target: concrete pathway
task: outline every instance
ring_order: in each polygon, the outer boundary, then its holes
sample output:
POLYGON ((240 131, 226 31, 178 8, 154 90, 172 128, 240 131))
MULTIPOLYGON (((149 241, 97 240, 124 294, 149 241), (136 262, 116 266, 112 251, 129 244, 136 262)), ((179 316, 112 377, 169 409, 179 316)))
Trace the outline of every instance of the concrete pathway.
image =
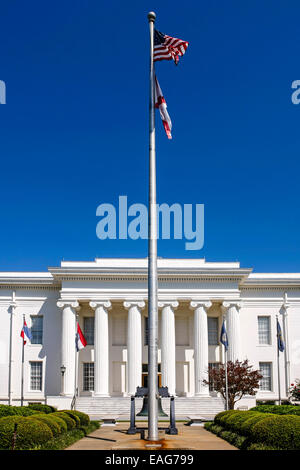
MULTIPOLYGON (((132 435, 125 434, 129 426, 129 423, 119 423, 114 427, 104 426, 70 446, 65 450, 126 450, 130 449, 143 450, 160 450, 171 449, 194 450, 238 450, 227 442, 213 434, 207 431, 201 426, 187 426, 183 423, 177 423, 178 435, 172 436, 165 434, 162 430, 160 433, 161 441, 152 444, 147 441, 140 439, 140 434, 132 435)), ((138 422, 136 427, 147 427, 147 423, 142 423, 138 422)), ((167 427, 167 425, 160 425, 160 427, 167 427)))

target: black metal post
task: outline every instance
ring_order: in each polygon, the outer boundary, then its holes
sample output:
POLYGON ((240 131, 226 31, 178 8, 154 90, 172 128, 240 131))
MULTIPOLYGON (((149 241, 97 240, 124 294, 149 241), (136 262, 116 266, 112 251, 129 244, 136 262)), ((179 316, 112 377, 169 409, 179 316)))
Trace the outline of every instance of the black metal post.
POLYGON ((135 424, 135 397, 133 396, 131 396, 131 400, 130 417, 130 427, 127 431, 127 434, 136 434, 137 432, 137 430, 135 424))
POLYGON ((172 396, 170 398, 170 425, 168 429, 167 428, 166 433, 172 435, 176 435, 178 434, 178 430, 176 427, 175 408, 175 398, 176 397, 172 396))

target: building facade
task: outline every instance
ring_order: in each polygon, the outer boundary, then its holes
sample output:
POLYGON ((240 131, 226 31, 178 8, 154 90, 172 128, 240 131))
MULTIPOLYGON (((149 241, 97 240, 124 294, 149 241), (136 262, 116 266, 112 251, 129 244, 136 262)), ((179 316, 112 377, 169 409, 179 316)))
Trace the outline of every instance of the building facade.
MULTIPOLYGON (((24 318, 31 329, 32 339, 26 343, 24 350, 24 402, 49 402, 61 408, 70 406, 76 388, 77 394, 76 407, 93 415, 93 410, 103 413, 109 409, 110 404, 124 412, 129 408, 129 397, 135 393, 137 386, 147 386, 147 352, 148 332, 147 309, 147 259, 97 259, 92 262, 62 262, 59 267, 50 267, 48 272, 0 273, 0 403, 20 404, 21 394, 22 354, 22 340, 20 336, 24 318), (76 354, 75 341, 77 319, 88 345, 76 354)), ((223 400, 213 391, 213 384, 207 386, 203 383, 210 367, 216 367, 224 361, 224 349, 219 341, 222 322, 225 317, 228 337, 228 360, 247 359, 255 369, 260 369, 263 376, 256 398, 262 400, 277 400, 279 395, 276 320, 277 315, 287 344, 285 350, 279 354, 280 393, 282 398, 286 398, 290 384, 300 377, 300 274, 253 273, 251 269, 241 268, 238 262, 228 263, 214 263, 199 259, 158 259, 159 303, 158 384, 169 388, 169 392, 176 397, 183 413, 201 408, 201 403, 218 411, 224 407, 223 400)))

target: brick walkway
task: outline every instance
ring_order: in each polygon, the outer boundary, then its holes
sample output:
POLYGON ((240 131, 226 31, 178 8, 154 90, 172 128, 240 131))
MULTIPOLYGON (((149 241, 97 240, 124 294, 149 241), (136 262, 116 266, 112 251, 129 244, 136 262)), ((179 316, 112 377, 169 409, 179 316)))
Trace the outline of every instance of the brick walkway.
MULTIPOLYGON (((128 449, 147 450, 179 449, 194 450, 238 450, 226 441, 207 431, 202 426, 187 426, 182 423, 177 423, 178 435, 174 436, 170 436, 161 431, 160 435, 162 438, 161 447, 152 446, 148 441, 144 441, 140 439, 140 434, 132 435, 125 434, 129 426, 129 423, 119 423, 114 427, 104 426, 70 446, 65 450, 124 450, 128 449)), ((137 427, 146 427, 148 423, 137 423, 137 427)), ((165 424, 160 427, 167 427, 165 424)))

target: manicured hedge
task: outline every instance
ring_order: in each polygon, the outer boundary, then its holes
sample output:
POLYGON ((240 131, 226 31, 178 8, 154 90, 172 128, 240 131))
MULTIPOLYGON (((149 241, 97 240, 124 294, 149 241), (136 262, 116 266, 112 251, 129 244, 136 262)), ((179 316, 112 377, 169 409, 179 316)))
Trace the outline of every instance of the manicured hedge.
POLYGON ((48 441, 53 438, 53 434, 49 426, 39 420, 32 418, 34 417, 29 418, 18 416, 8 416, 0 419, 0 449, 11 449, 15 423, 17 423, 17 437, 15 447, 16 450, 21 449, 32 449, 47 442, 48 441))
POLYGON ((257 414, 256 412, 246 411, 237 411, 239 412, 230 415, 226 418, 222 418, 225 420, 224 428, 228 429, 237 433, 241 433, 241 428, 242 424, 251 418, 256 416, 257 414))
POLYGON ((272 446, 277 446, 282 449, 287 450, 300 450, 300 417, 289 415, 283 416, 273 415, 275 416, 270 416, 260 421, 253 426, 251 430, 251 438, 253 442, 262 443, 272 446))
POLYGON ((23 416, 30 416, 38 413, 39 412, 29 407, 14 406, 4 405, 0 405, 0 419, 1 417, 10 416, 16 416, 14 415, 23 416))
POLYGON ((29 417, 29 419, 32 419, 36 420, 41 421, 47 425, 50 429, 53 435, 53 437, 55 437, 62 433, 61 428, 56 421, 51 418, 52 417, 45 414, 41 414, 39 415, 34 415, 33 417, 29 417))
POLYGON ((58 425, 60 429, 60 433, 64 433, 68 430, 66 422, 60 417, 55 415, 54 417, 54 413, 50 414, 52 415, 47 415, 47 417, 51 419, 53 421, 58 425))
POLYGON ((229 411, 224 411, 217 414, 214 419, 214 423, 220 425, 224 426, 224 424, 229 417, 230 416, 234 414, 239 413, 239 411, 237 410, 227 410, 229 411))
POLYGON ((240 434, 247 437, 250 437, 252 427, 258 422, 266 418, 266 417, 273 416, 272 414, 263 413, 253 412, 249 418, 242 423, 241 424, 240 430, 240 434))
POLYGON ((99 428, 99 421, 92 421, 86 426, 81 426, 58 436, 58 437, 52 439, 48 441, 40 447, 40 450, 60 450, 64 449, 85 436, 99 428))
POLYGON ((61 410, 67 414, 76 421, 77 425, 86 426, 88 426, 90 422, 90 419, 88 415, 82 412, 80 412, 76 410, 61 410))
POLYGON ((57 412, 46 413, 42 413, 36 410, 30 410, 29 407, 10 407, 2 411, 6 412, 14 413, 14 415, 0 417, 0 449, 11 449, 15 424, 17 424, 16 440, 15 447, 16 450, 41 449, 62 449, 79 439, 88 433, 99 427, 99 422, 90 422, 89 416, 83 413, 72 410, 65 410, 57 412), (20 413, 25 413, 28 412, 29 416, 21 416, 20 413))
POLYGON ((261 449, 268 450, 272 449, 277 450, 300 450, 300 416, 286 415, 281 415, 255 411, 236 411, 233 410, 219 413, 215 418, 214 423, 206 425, 206 428, 239 448, 253 450, 259 450, 261 449))
POLYGON ((76 426, 76 422, 71 416, 64 412, 58 411, 53 413, 52 412, 52 416, 56 416, 64 420, 67 426, 67 429, 68 431, 75 428, 76 426))
POLYGON ((288 415, 290 414, 295 415, 299 415, 300 417, 300 406, 296 405, 259 405, 251 409, 251 411, 256 411, 264 413, 270 413, 284 415, 288 415))
POLYGON ((31 404, 29 405, 28 405, 30 409, 36 410, 40 412, 48 414, 56 411, 58 410, 54 407, 49 405, 43 404, 31 404))

